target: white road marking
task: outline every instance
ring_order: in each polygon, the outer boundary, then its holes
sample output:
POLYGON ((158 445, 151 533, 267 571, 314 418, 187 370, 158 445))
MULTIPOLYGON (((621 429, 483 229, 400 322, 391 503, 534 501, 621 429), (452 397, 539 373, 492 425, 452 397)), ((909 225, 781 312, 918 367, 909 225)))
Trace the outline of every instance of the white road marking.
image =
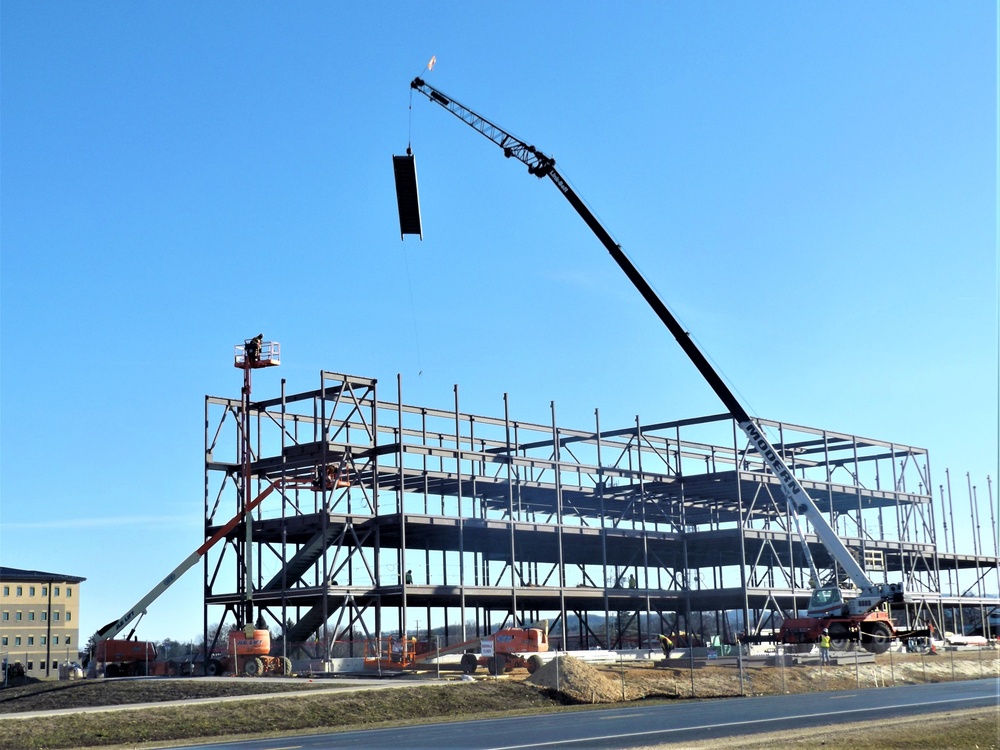
POLYGON ((783 721, 790 719, 817 718, 856 713, 876 711, 882 711, 895 708, 906 708, 966 702, 977 699, 963 698, 917 703, 861 708, 849 710, 826 712, 734 722, 715 723, 707 725, 682 727, 591 737, 490 748, 487 750, 524 750, 528 748, 536 748, 605 740, 652 735, 668 734, 674 732, 717 728, 731 726, 744 726, 754 724, 762 724, 783 721))

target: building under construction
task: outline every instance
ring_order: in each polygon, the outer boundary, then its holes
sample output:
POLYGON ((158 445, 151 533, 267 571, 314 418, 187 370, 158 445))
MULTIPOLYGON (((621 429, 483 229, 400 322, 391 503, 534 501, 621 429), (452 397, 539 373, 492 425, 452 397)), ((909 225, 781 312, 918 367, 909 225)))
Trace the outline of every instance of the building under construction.
MULTIPOLYGON (((243 524, 205 556, 205 628, 256 622, 284 635, 286 643, 350 644, 391 633, 444 633, 462 640, 490 633, 496 626, 548 621, 556 648, 646 648, 659 632, 685 632, 732 641, 738 631, 758 635, 778 626, 781 617, 805 610, 812 590, 811 574, 778 482, 728 414, 649 424, 603 425, 597 411, 592 425, 559 425, 528 423, 510 414, 505 396, 493 416, 461 411, 457 386, 449 409, 403 404, 399 378, 387 390, 371 378, 322 371, 315 390, 289 393, 251 402, 248 378, 243 399, 206 397, 206 538, 263 492, 274 487, 243 524)), ((891 610, 896 622, 963 632, 995 612, 1000 583, 991 487, 988 518, 979 519, 975 490, 968 488, 974 538, 957 552, 950 486, 933 483, 926 449, 760 419, 777 449, 873 581, 902 582, 915 601, 891 610), (992 527, 986 550, 978 530, 992 527)), ((835 562, 806 526, 809 548, 824 583, 842 580, 835 562)))

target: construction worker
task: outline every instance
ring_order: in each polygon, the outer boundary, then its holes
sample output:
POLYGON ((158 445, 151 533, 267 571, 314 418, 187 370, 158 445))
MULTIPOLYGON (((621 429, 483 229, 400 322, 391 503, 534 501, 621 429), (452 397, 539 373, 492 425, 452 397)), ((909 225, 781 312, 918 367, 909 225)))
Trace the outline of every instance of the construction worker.
POLYGON ((828 629, 824 628, 819 642, 821 659, 821 665, 831 665, 830 652, 831 640, 828 629))
POLYGON ((628 581, 628 588, 632 589, 637 587, 637 580, 635 576, 630 574, 628 581))
POLYGON ((413 581, 412 570, 407 570, 405 574, 405 583, 408 585, 413 584, 413 581))
POLYGON ((672 640, 667 635, 659 634, 658 638, 665 658, 669 658, 674 645, 672 640))
POLYGON ((263 334, 258 334, 257 336, 251 339, 245 340, 245 356, 246 362, 252 365, 258 362, 261 354, 263 339, 263 334))

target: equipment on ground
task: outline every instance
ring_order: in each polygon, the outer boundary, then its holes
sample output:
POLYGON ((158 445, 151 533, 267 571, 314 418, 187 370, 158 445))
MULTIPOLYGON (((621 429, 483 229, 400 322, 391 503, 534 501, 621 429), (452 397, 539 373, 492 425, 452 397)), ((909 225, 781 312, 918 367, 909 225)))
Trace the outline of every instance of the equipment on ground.
POLYGON ((492 676, 511 671, 516 668, 526 668, 530 674, 542 667, 543 661, 539 653, 544 653, 549 651, 548 628, 546 623, 543 628, 501 628, 482 642, 482 654, 464 653, 461 660, 462 671, 467 674, 472 674, 483 665, 492 676))
POLYGON ((419 641, 415 638, 390 636, 379 640, 377 647, 370 648, 365 658, 364 665, 366 669, 393 670, 413 669, 441 656, 463 652, 460 663, 463 673, 472 675, 481 666, 486 668, 490 674, 497 675, 522 667, 533 673, 543 664, 542 658, 537 654, 549 651, 548 626, 545 622, 542 627, 513 627, 503 628, 484 638, 477 638, 440 648, 431 640, 419 641))
POLYGON ((789 516, 802 543, 803 553, 812 574, 814 590, 807 617, 788 620, 789 627, 783 629, 779 638, 788 643, 815 643, 824 627, 830 628, 832 638, 836 632, 838 644, 846 638, 859 640, 866 649, 878 653, 885 652, 896 631, 886 612, 878 611, 884 603, 900 603, 905 600, 902 583, 876 583, 871 580, 810 497, 793 471, 787 466, 780 450, 773 446, 663 301, 658 296, 611 235, 557 170, 553 159, 418 78, 412 80, 411 87, 454 115, 499 146, 507 158, 513 157, 527 165, 528 173, 538 178, 548 177, 598 238, 627 277, 657 315, 722 402, 780 484, 787 503, 789 516), (818 587, 820 580, 799 520, 803 515, 808 519, 820 541, 845 572, 856 589, 845 596, 838 585, 818 587))
POLYGON ((230 631, 228 638, 228 647, 225 654, 214 654, 206 663, 205 671, 207 676, 220 676, 227 673, 244 674, 251 677, 272 674, 288 676, 292 674, 292 663, 287 657, 270 655, 271 647, 270 634, 267 629, 259 629, 249 626, 242 630, 237 629, 230 631))

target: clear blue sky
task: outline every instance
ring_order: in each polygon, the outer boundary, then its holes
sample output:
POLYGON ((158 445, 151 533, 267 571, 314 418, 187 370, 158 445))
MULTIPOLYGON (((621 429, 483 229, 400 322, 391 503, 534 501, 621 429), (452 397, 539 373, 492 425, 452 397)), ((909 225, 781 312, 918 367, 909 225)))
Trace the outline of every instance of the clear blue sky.
MULTIPOLYGON (((0 564, 85 576, 81 638, 118 616, 201 542, 203 509, 203 396, 239 394, 240 373, 231 366, 232 346, 259 332, 283 345, 283 365, 255 379, 256 395, 275 395, 282 376, 292 392, 316 387, 322 369, 380 378, 389 397, 401 372, 406 402, 448 408, 457 382, 467 411, 501 415, 504 391, 516 418, 545 422, 555 400, 561 425, 590 429, 596 407, 606 428, 720 412, 720 403, 563 198, 454 117, 409 92, 408 83, 435 54, 431 83, 550 154, 757 415, 928 448, 936 485, 949 467, 960 500, 967 470, 985 499, 987 475, 997 477, 997 14, 995 2, 860 2, 232 3, 6 2, 2 6, 2 267, 2 446, 0 564), (390 157, 412 142, 420 178, 425 240, 400 242, 390 157)), ((200 633, 201 572, 193 571, 154 607, 139 632, 144 638, 192 638, 200 633)))

